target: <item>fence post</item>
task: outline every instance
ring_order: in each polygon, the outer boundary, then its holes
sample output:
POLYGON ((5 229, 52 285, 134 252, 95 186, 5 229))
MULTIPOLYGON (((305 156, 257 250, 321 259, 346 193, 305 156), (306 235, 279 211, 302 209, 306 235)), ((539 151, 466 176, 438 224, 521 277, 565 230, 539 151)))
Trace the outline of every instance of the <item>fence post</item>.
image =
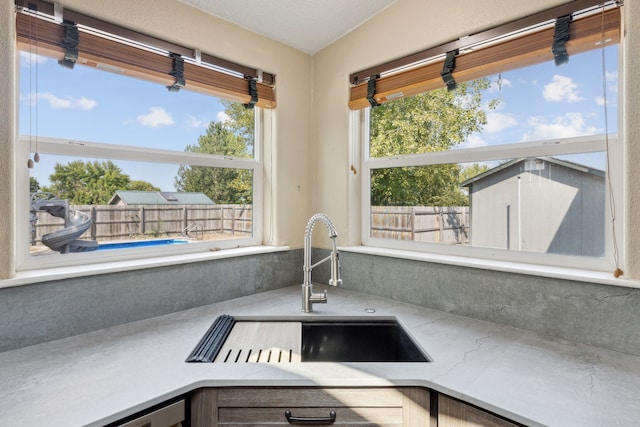
POLYGON ((231 230, 231 234, 234 235, 235 235, 235 231, 236 225, 235 227, 236 213, 236 207, 234 206, 233 205, 231 209, 232 215, 231 230))
POLYGON ((140 206, 140 216, 139 214, 140 220, 140 225, 141 235, 144 236, 146 231, 145 228, 145 211, 144 206, 140 206))
POLYGON ((411 241, 415 241, 415 237, 416 233, 415 234, 416 228, 416 218, 415 207, 411 207, 411 216, 410 220, 411 222, 410 226, 411 236, 411 241))
POLYGON ((97 231, 97 223, 96 225, 97 220, 97 216, 96 209, 95 205, 91 205, 93 206, 90 206, 90 215, 92 222, 91 221, 90 235, 90 239, 93 240, 97 240, 96 237, 97 231))
POLYGON ((184 205, 183 208, 183 230, 186 230, 189 224, 188 223, 188 209, 187 205, 184 205))
POLYGON ((444 240, 444 223, 443 208, 439 206, 438 210, 439 232, 438 243, 442 243, 444 240))

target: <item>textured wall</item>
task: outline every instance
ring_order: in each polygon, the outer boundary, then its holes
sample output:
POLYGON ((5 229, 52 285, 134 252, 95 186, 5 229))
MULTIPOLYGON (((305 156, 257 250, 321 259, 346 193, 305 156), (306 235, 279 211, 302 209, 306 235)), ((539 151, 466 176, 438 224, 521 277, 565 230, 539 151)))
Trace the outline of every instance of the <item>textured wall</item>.
MULTIPOLYGON (((133 29, 250 66, 260 67, 277 75, 277 109, 265 126, 266 139, 273 141, 265 147, 265 168, 263 176, 265 193, 264 244, 302 247, 301 234, 311 213, 311 170, 310 140, 311 114, 310 83, 313 60, 311 56, 185 5, 177 0, 112 0, 107 2, 100 0, 59 0, 64 7, 133 29)), ((14 165, 14 154, 16 126, 16 56, 14 28, 14 1, 0 1, 0 54, 4 60, 0 62, 0 280, 12 277, 15 273, 14 256, 15 230, 23 230, 15 225, 15 167, 25 168, 26 158, 14 165)), ((21 184, 25 189, 28 182, 23 174, 21 184)))
MULTIPOLYGON (((314 56, 314 118, 313 125, 314 189, 313 210, 326 212, 332 217, 340 234, 338 244, 342 246, 361 244, 360 188, 360 176, 350 172, 351 156, 359 150, 349 144, 355 139, 347 104, 349 97, 348 75, 353 72, 501 24, 569 1, 565 0, 518 1, 508 0, 459 0, 451 3, 450 7, 434 7, 434 3, 422 0, 398 0, 388 8, 314 56)), ((623 9, 624 29, 623 58, 620 69, 622 92, 620 97, 625 107, 620 116, 618 129, 622 129, 620 142, 625 144, 625 159, 618 164, 625 164, 624 183, 617 184, 626 191, 624 204, 619 200, 617 224, 620 235, 618 239, 620 249, 625 248, 623 268, 627 279, 640 279, 640 168, 636 167, 640 162, 640 144, 635 143, 640 139, 640 85, 636 84, 640 71, 640 26, 636 25, 640 17, 640 0, 625 0, 623 9)), ((325 236, 313 243, 326 242, 321 247, 329 247, 325 236)))
MULTIPOLYGON (((13 162, 14 152, 12 143, 15 137, 15 93, 15 57, 14 53, 15 37, 13 29, 13 2, 6 1, 0 3, 0 55, 3 59, 0 63, 0 108, 0 252, 0 279, 8 278, 13 270, 13 247, 2 242, 13 242, 14 196, 11 190, 14 186, 14 166, 13 162)), ((26 158, 23 165, 26 165, 26 158)))
POLYGON ((233 258, 127 272, 92 276, 10 288, 0 289, 0 352, 152 317, 291 285, 302 282, 302 250, 295 250, 268 254, 233 258))
POLYGON ((624 7, 624 24, 625 42, 623 46, 624 62, 622 77, 624 116, 620 127, 627 142, 625 146, 625 191, 626 215, 624 223, 618 220, 618 226, 624 230, 623 239, 619 244, 625 246, 625 277, 635 279, 640 279, 640 170, 638 166, 640 162, 640 114, 640 86, 637 82, 640 77, 640 28, 638 24, 640 17, 640 0, 626 0, 624 7))
POLYGON ((385 257, 350 253, 341 251, 342 276, 345 288, 361 291, 431 308, 528 330, 551 336, 632 354, 640 355, 640 296, 640 289, 577 282, 532 276, 385 257))
MULTIPOLYGON (((352 253, 341 251, 343 287, 457 314, 533 331, 546 335, 584 343, 640 356, 640 310, 640 290, 454 266, 352 253)), ((282 252, 95 276, 0 289, 0 351, 9 350, 242 296, 302 283, 302 250, 282 252)), ((328 283, 329 263, 314 268, 313 281, 328 283)), ((316 249, 313 256, 314 262, 329 254, 328 250, 316 249)))

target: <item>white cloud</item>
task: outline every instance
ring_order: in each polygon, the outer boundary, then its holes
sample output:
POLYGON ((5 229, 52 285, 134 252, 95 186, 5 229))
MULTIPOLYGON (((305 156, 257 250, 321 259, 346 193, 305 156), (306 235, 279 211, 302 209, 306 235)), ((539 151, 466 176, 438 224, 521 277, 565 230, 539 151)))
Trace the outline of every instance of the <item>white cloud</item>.
POLYGON ((174 123, 172 116, 161 107, 149 107, 150 112, 145 115, 141 115, 137 116, 137 122, 143 126, 156 127, 160 126, 173 125, 174 123))
POLYGON ((510 127, 516 126, 518 123, 516 119, 512 115, 495 112, 486 112, 487 124, 484 129, 485 132, 492 133, 496 133, 510 127))
POLYGON ((230 117, 223 111, 221 111, 217 113, 216 117, 217 121, 224 123, 228 122, 230 119, 230 117))
POLYGON ((189 115, 186 120, 185 124, 188 130, 189 129, 193 129, 204 128, 205 125, 204 121, 194 116, 189 115))
POLYGON ((543 95, 544 99, 550 102, 568 102, 570 103, 582 101, 584 99, 579 95, 578 86, 573 80, 572 78, 559 75, 554 75, 551 82, 544 86, 543 91, 543 95))
POLYGON ((469 148, 482 147, 487 145, 486 141, 478 135, 476 134, 472 134, 474 135, 469 136, 465 142, 461 144, 458 148, 469 148))
MULTIPOLYGON (((46 101, 52 109, 76 109, 88 111, 93 109, 97 105, 97 101, 83 97, 79 98, 69 97, 61 98, 49 92, 42 93, 37 93, 37 101, 46 101)), ((33 96, 31 98, 33 101, 33 96)))
POLYGON ((604 106, 605 104, 605 98, 601 96, 599 96, 595 98, 597 106, 604 106))
POLYGON ((593 134, 598 132, 598 128, 594 126, 589 125, 582 114, 569 112, 562 116, 556 117, 549 123, 544 117, 531 117, 528 124, 533 128, 530 132, 525 133, 522 140, 542 140, 580 136, 593 134))
POLYGON ((32 65, 33 64, 42 64, 47 62, 49 58, 24 51, 20 51, 20 55, 21 65, 28 66, 32 65))

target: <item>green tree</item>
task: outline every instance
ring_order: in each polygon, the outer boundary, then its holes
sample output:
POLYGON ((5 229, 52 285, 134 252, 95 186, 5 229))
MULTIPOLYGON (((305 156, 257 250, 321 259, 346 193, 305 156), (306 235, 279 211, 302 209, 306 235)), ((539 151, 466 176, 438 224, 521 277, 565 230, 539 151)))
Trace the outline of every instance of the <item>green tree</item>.
POLYGON ((30 194, 34 193, 39 191, 41 187, 36 177, 30 177, 30 194))
MULTIPOLYGON (((370 149, 371 157, 380 157, 444 151, 453 148, 466 140, 472 133, 480 131, 486 123, 486 115, 482 107, 482 92, 488 88, 490 83, 488 79, 481 79, 460 84, 456 90, 450 92, 445 89, 436 90, 384 104, 372 110, 370 130, 370 149)), ((462 167, 456 164, 446 164, 418 167, 412 167, 377 169, 373 171, 371 179, 371 205, 428 206, 459 206, 468 204, 468 198, 460 189, 462 167)), ((489 107, 494 109, 497 101, 491 101, 489 107)))
POLYGON ((460 174, 460 182, 463 182, 467 180, 483 173, 490 169, 486 164, 473 163, 472 165, 463 168, 460 174))
MULTIPOLYGON (((225 168, 216 168, 181 165, 175 180, 175 187, 178 191, 193 192, 203 192, 216 203, 223 204, 252 203, 252 172, 248 170, 225 168)), ((199 137, 197 144, 187 146, 184 151, 238 157, 249 157, 253 156, 254 126, 254 110, 246 109, 241 104, 225 102, 225 113, 230 120, 223 122, 210 122, 205 134, 199 137)))
POLYGON ((221 100, 222 105, 226 108, 224 111, 229 120, 225 122, 225 125, 233 132, 244 139, 246 147, 245 152, 243 157, 253 157, 253 148, 255 136, 255 125, 254 110, 245 108, 244 105, 237 102, 221 100))
POLYGON ((141 191, 161 191, 161 189, 146 181, 138 180, 132 180, 134 181, 130 181, 129 186, 128 184, 127 190, 141 191))
MULTIPOLYGON (((107 204, 116 191, 131 189, 132 182, 127 174, 123 173, 121 169, 111 161, 98 162, 100 161, 86 162, 78 160, 72 161, 65 165, 56 162, 54 169, 54 173, 50 175, 51 185, 42 190, 55 194, 62 199, 68 199, 70 204, 88 205, 93 204, 107 204)), ((152 184, 141 181, 133 181, 136 188, 141 188, 158 191, 152 184)))

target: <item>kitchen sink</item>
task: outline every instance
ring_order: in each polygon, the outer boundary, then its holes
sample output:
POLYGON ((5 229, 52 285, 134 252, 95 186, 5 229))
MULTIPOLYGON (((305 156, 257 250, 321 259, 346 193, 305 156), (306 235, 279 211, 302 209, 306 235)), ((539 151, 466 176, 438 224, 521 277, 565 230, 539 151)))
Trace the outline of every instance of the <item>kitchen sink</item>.
POLYGON ((430 362, 431 360, 422 349, 418 346, 395 318, 308 319, 280 318, 237 319, 224 314, 217 319, 187 359, 188 362, 239 363, 288 363, 311 362, 430 362))
POLYGON ((302 322, 302 339, 301 362, 430 362, 429 358, 423 352, 413 341, 400 325, 395 320, 385 320, 381 321, 356 321, 302 322))

